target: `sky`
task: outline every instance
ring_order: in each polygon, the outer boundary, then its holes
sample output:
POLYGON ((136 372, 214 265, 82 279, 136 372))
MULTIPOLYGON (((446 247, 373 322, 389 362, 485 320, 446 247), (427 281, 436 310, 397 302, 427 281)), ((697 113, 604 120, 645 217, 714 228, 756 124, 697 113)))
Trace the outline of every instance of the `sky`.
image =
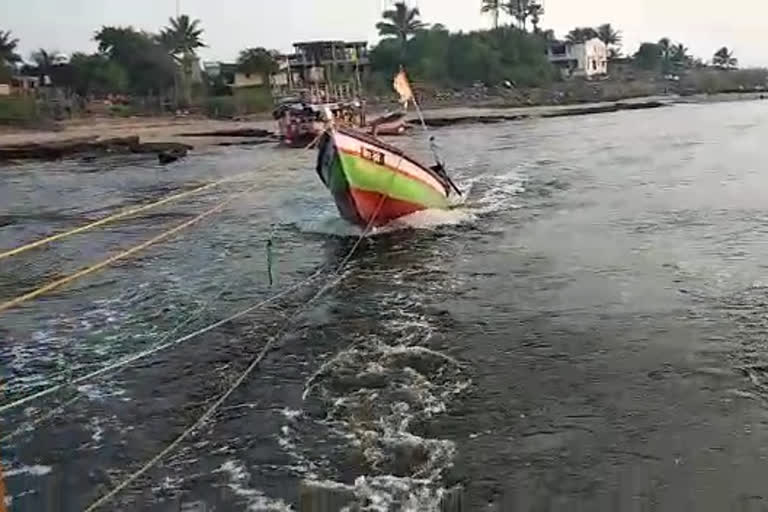
MULTIPOLYGON (((730 0, 727 5, 720 2, 695 0, 542 0, 546 11, 542 24, 562 36, 575 26, 595 26, 608 21, 623 32, 625 53, 633 53, 641 41, 654 41, 666 36, 689 47, 694 55, 709 60, 718 48, 728 45, 743 66, 768 66, 765 37, 768 20, 768 3, 764 0, 730 0)), ((378 40, 374 26, 382 10, 394 0, 178 0, 182 12, 201 20, 207 47, 200 52, 203 60, 233 61, 242 48, 258 46, 287 52, 294 41, 321 39, 365 40, 374 43, 378 40)), ((11 30, 20 41, 20 52, 26 59, 36 49, 43 48, 69 54, 75 51, 95 51, 92 35, 101 25, 130 25, 144 30, 158 31, 176 11, 176 0, 0 0, 0 30, 11 30)), ((443 24, 453 30, 468 30, 490 26, 490 18, 479 13, 480 0, 409 0, 410 4, 420 7, 424 22, 443 24)))

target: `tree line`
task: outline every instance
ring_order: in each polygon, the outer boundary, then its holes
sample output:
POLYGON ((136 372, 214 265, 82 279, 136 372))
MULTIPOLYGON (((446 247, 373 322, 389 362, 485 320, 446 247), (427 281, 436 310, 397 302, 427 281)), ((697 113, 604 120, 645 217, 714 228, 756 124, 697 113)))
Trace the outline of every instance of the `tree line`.
MULTIPOLYGON (((420 10, 400 1, 382 13, 382 19, 376 26, 382 39, 370 52, 374 81, 384 85, 403 64, 415 79, 441 86, 467 86, 479 81, 491 85, 508 82, 525 86, 546 84, 558 76, 546 57, 546 45, 556 40, 554 32, 543 28, 544 6, 536 0, 481 0, 479 10, 492 18, 492 29, 467 32, 451 32, 439 23, 430 26, 422 21, 420 10), (502 16, 508 16, 510 23, 503 23, 502 16)), ((9 31, 0 31, 0 79, 7 78, 13 69, 47 78, 55 85, 83 96, 119 93, 141 96, 174 97, 177 103, 191 103, 192 97, 194 66, 198 66, 197 51, 206 46, 201 21, 182 15, 172 19, 156 33, 137 30, 132 27, 104 26, 93 35, 98 51, 92 54, 76 53, 65 63, 58 62, 55 52, 41 49, 33 53, 31 63, 25 64, 17 51, 18 41, 9 31)), ((637 68, 668 74, 706 65, 699 59, 693 58, 685 45, 665 38, 657 42, 644 42, 630 59, 637 68)), ((579 43, 598 37, 609 47, 611 58, 620 57, 622 34, 609 23, 594 27, 576 27, 564 36, 566 42, 579 43)), ((261 48, 246 48, 240 54, 236 63, 240 71, 270 74, 277 71, 276 52, 261 48)), ((731 51, 723 46, 712 58, 712 65, 722 68, 735 68, 738 62, 731 51)), ((229 91, 224 83, 215 90, 223 95, 229 91)))
MULTIPOLYGON (((91 54, 78 52, 62 62, 53 50, 39 49, 31 54, 31 62, 25 63, 17 51, 19 41, 8 31, 0 31, 0 80, 6 81, 14 70, 23 75, 36 76, 52 85, 82 96, 102 96, 110 94, 123 94, 141 96, 173 97, 178 105, 192 103, 193 78, 199 65, 197 51, 206 46, 200 21, 184 15, 169 19, 168 24, 155 33, 135 29, 130 26, 104 26, 94 33, 93 39, 97 44, 97 52, 91 54)), ((238 69, 248 72, 260 71, 271 73, 277 69, 274 53, 261 48, 248 48, 241 52, 237 61, 238 69)))

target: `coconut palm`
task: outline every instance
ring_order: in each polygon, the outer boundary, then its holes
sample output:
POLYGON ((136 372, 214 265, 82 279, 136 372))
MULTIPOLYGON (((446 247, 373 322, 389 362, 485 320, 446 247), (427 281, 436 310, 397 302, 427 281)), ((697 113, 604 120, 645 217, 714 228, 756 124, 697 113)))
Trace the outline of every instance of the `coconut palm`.
POLYGON ((738 59, 733 56, 733 52, 726 47, 721 47, 714 55, 713 60, 713 64, 720 67, 725 68, 733 68, 737 67, 738 63, 738 59))
POLYGON ((490 14, 493 19, 493 24, 494 28, 498 28, 500 11, 501 11, 501 0, 482 0, 481 12, 485 14, 490 14))
POLYGON ((44 81, 46 76, 51 77, 52 72, 54 65, 54 59, 57 52, 45 50, 41 48, 31 55, 32 60, 35 64, 38 76, 44 81))
POLYGON ((677 44, 672 46, 671 51, 671 59, 675 66, 675 67, 680 68, 690 67, 692 63, 692 58, 688 53, 689 49, 682 43, 677 44))
POLYGON ((176 18, 169 18, 169 25, 162 30, 158 38, 159 42, 164 46, 181 68, 183 79, 184 93, 187 104, 191 104, 191 85, 193 68, 197 60, 196 50, 206 46, 201 37, 204 31, 200 26, 200 20, 191 20, 188 15, 181 15, 176 18))
POLYGON ((529 8, 531 4, 531 0, 509 0, 508 2, 502 5, 503 10, 516 20, 520 29, 524 31, 528 28, 526 26, 528 17, 530 17, 529 8))
POLYGON ((399 39, 403 48, 410 37, 427 26, 420 19, 420 12, 418 8, 409 8, 405 2, 397 2, 392 9, 387 10, 382 13, 382 18, 385 20, 375 24, 380 36, 393 36, 399 39))
POLYGON ((592 39, 598 37, 598 33, 593 28, 589 27, 577 27, 570 31, 566 36, 566 41, 573 43, 583 43, 592 39))
POLYGON ((530 17, 533 28, 534 33, 539 33, 539 25, 541 17, 545 12, 542 4, 536 3, 531 3, 528 7, 528 13, 530 17))
POLYGON ((18 44, 18 39, 12 37, 12 33, 9 31, 4 31, 0 30, 0 66, 13 64, 21 61, 21 58, 15 51, 18 44))
POLYGON ((600 25, 597 29, 597 35, 600 40, 608 47, 615 46, 621 46, 622 36, 620 31, 614 29, 610 23, 600 25))
POLYGON ((201 37, 204 31, 200 26, 200 20, 191 20, 188 15, 182 15, 176 18, 170 18, 168 26, 162 30, 160 38, 173 55, 196 55, 196 50, 206 46, 201 37))

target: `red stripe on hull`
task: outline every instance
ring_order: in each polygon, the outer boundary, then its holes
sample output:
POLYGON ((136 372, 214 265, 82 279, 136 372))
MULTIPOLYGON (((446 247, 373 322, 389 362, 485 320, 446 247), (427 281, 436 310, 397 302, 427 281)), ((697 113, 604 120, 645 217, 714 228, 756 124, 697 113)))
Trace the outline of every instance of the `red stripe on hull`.
POLYGON ((387 224, 393 220, 412 213, 426 209, 423 205, 387 197, 382 200, 384 196, 380 193, 367 191, 350 187, 349 193, 356 207, 359 217, 365 224, 366 228, 375 214, 373 225, 379 227, 387 224))

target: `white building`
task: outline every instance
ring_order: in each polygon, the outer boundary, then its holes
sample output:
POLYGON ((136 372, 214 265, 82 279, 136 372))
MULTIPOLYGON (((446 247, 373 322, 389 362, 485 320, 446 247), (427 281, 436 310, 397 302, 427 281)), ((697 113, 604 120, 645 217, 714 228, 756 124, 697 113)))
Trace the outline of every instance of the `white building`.
POLYGON ((590 78, 608 73, 608 48, 598 37, 582 43, 556 42, 549 44, 547 54, 550 62, 561 70, 564 77, 574 77, 578 76, 590 78))

